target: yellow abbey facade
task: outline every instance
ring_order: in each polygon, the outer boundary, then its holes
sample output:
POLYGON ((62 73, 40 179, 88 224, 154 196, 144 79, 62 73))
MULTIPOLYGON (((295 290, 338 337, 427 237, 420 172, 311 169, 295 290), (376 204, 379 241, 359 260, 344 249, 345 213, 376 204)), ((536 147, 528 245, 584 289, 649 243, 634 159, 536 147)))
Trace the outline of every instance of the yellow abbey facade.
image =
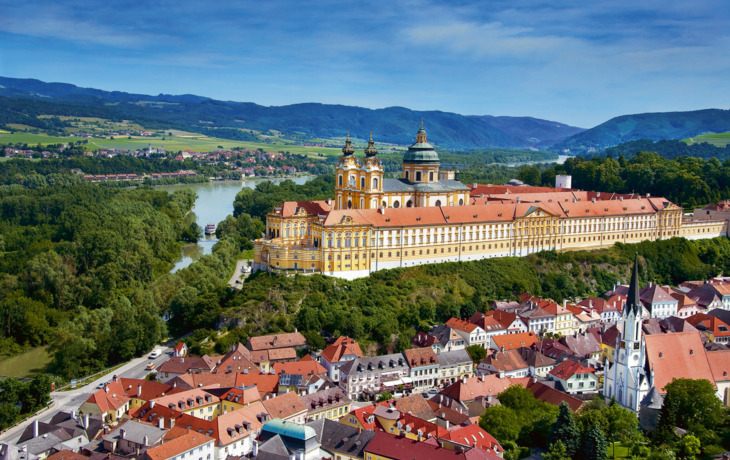
POLYGON ((386 180, 371 136, 362 161, 357 160, 348 137, 337 167, 334 200, 286 202, 267 215, 265 236, 255 241, 254 269, 286 274, 304 274, 319 273, 350 279, 366 276, 376 270, 452 261, 468 261, 494 257, 521 256, 545 250, 593 249, 612 245, 616 242, 631 243, 669 238, 677 236, 692 239, 711 238, 728 234, 728 220, 696 220, 682 214, 682 208, 663 198, 637 195, 625 195, 583 191, 566 188, 478 185, 467 186, 458 181, 453 171, 440 171, 438 155, 428 141, 423 126, 403 158, 402 177, 386 180))

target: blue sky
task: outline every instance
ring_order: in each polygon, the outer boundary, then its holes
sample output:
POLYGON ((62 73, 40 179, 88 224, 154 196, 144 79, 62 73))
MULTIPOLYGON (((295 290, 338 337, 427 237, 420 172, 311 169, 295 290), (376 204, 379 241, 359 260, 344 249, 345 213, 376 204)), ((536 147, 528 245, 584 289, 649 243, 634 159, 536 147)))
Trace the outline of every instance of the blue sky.
POLYGON ((727 108, 730 91, 730 8, 725 0, 662 1, 648 0, 572 1, 509 0, 395 1, 210 1, 168 0, 146 1, 0 0, 0 75, 70 83, 80 86, 147 94, 195 94, 220 99, 278 105, 307 102, 353 105, 375 108, 402 106, 417 110, 437 110, 480 115, 532 116, 590 128, 615 116, 629 113, 727 108))

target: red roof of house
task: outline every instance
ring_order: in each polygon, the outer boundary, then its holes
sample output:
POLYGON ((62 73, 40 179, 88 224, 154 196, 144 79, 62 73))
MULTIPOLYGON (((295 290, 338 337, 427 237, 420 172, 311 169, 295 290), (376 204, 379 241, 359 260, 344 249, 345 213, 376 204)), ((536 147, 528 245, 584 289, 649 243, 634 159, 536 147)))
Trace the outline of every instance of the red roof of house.
POLYGON ((409 349, 404 351, 405 356, 410 367, 418 367, 438 364, 436 357, 436 355, 430 347, 425 347, 423 348, 417 348, 409 349))
POLYGON ((145 454, 148 459, 155 460, 166 460, 187 452, 197 447, 202 446, 209 442, 214 442, 215 439, 200 433, 190 430, 186 434, 163 443, 163 444, 147 450, 145 454))
POLYGON ((536 381, 528 387, 528 388, 535 398, 553 405, 558 406, 563 402, 567 403, 570 409, 574 412, 579 411, 585 402, 578 399, 568 394, 551 387, 541 382, 536 381))
POLYGON ((706 353, 699 332, 682 332, 676 333, 645 335, 646 353, 650 368, 654 373, 654 385, 661 393, 665 392, 665 386, 675 378, 706 379, 716 386, 706 353))
POLYGON ((512 385, 518 385, 526 388, 531 379, 529 378, 500 378, 495 374, 485 376, 468 378, 457 381, 446 388, 441 393, 455 400, 463 402, 467 401, 471 401, 481 396, 487 397, 491 395, 495 397, 500 393, 504 391, 512 385))
POLYGON ((538 342, 538 339, 534 332, 530 331, 531 332, 525 332, 513 334, 505 334, 492 336, 492 341, 498 349, 505 351, 515 349, 522 347, 529 347, 538 342))
POLYGON ((365 449, 365 452, 378 456, 395 460, 436 460, 499 459, 500 457, 480 449, 473 449, 465 453, 461 453, 441 447, 438 444, 433 438, 422 442, 383 432, 377 432, 365 449))
POLYGON ((335 342, 326 347, 321 354, 328 362, 333 363, 338 362, 346 355, 353 355, 357 358, 363 357, 363 355, 359 345, 354 339, 344 336, 340 336, 335 342))
POLYGON ((277 363, 272 366, 277 375, 283 373, 289 374, 308 375, 323 375, 327 373, 327 371, 323 366, 306 355, 310 359, 302 359, 297 361, 282 363, 277 363))
POLYGON ((730 329, 729 325, 716 317, 700 312, 686 318, 686 321, 696 328, 701 331, 705 331, 712 334, 715 337, 726 337, 730 336, 730 329))
POLYGON ((568 359, 555 366, 550 372, 550 374, 563 380, 567 380, 577 374, 595 373, 595 369, 591 367, 587 367, 580 364, 579 362, 568 359))
POLYGON ((276 393, 278 388, 279 375, 274 374, 252 373, 246 374, 238 374, 237 381, 240 385, 247 386, 256 385, 261 396, 264 397, 268 394, 276 393))
POLYGON ((278 348, 297 347, 306 345, 306 340, 302 334, 298 332, 292 333, 284 333, 253 337, 249 338, 248 345, 249 348, 252 352, 260 350, 268 350, 278 348))
POLYGON ((458 443, 464 445, 474 448, 482 449, 495 454, 499 454, 503 452, 503 448, 493 436, 477 425, 469 425, 461 427, 454 427, 445 438, 458 443))
POLYGON ((115 381, 109 382, 105 387, 96 391, 87 398, 86 402, 96 404, 102 413, 110 411, 114 411, 128 403, 129 399, 125 394, 120 380, 118 379, 115 381))
POLYGON ((278 418, 285 419, 301 412, 306 412, 307 408, 295 392, 291 392, 263 401, 264 406, 272 418, 278 418))
POLYGON ((477 325, 465 320, 452 317, 445 324, 449 327, 465 332, 470 333, 476 329, 477 325))

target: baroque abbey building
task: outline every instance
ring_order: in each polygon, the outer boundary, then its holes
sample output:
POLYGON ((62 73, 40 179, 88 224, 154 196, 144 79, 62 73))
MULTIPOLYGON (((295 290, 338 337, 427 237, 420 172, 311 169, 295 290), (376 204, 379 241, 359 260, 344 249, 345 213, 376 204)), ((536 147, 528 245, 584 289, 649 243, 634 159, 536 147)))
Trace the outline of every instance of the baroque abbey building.
POLYGON ((334 200, 285 202, 267 215, 265 236, 255 241, 254 269, 286 274, 305 274, 318 273, 350 279, 366 276, 378 270, 452 261, 468 261, 494 257, 521 256, 544 250, 592 249, 609 246, 617 242, 629 243, 678 237, 697 239, 727 235, 728 220, 696 220, 682 215, 682 208, 663 198, 630 194, 626 195, 575 190, 565 183, 556 188, 523 186, 464 185, 452 171, 442 171, 437 153, 428 141, 422 125, 415 143, 409 147, 403 158, 401 178, 386 179, 371 136, 363 158, 357 158, 348 136, 336 169, 334 200))

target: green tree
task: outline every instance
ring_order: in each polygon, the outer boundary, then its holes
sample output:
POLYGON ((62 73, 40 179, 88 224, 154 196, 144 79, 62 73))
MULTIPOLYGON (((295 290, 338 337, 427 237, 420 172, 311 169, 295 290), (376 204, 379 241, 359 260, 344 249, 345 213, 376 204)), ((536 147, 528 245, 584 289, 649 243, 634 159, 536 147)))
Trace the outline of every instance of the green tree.
POLYGON ((696 437, 690 434, 687 434, 681 438, 677 445, 677 453, 679 458, 688 459, 693 459, 700 453, 701 449, 701 445, 700 440, 696 437))
POLYGON ((486 357, 487 352, 484 348, 478 345, 471 345, 466 347, 466 350, 474 363, 477 364, 486 357))
POLYGON ((582 449, 582 457, 586 460, 605 460, 607 457, 607 442, 604 434, 598 426, 599 425, 592 425, 584 435, 582 449))
POLYGON ((723 420, 722 402, 716 397, 714 388, 708 380, 676 379, 665 386, 666 395, 660 412, 660 416, 655 438, 659 442, 666 442, 671 444, 677 441, 674 431, 674 427, 683 428, 698 438, 703 445, 715 444, 717 439, 716 429, 723 420))
POLYGON ((550 444, 549 448, 547 453, 543 454, 543 460, 569 460, 571 457, 567 453, 565 445, 559 439, 550 444))
POLYGON ((549 440, 552 443, 560 442, 563 446, 567 456, 572 457, 578 450, 580 446, 580 433, 576 425, 572 412, 566 402, 561 402, 559 409, 559 413, 556 421, 552 426, 549 440))
POLYGON ((384 391, 380 393, 377 399, 378 402, 387 401, 393 399, 393 394, 387 391, 384 391))

